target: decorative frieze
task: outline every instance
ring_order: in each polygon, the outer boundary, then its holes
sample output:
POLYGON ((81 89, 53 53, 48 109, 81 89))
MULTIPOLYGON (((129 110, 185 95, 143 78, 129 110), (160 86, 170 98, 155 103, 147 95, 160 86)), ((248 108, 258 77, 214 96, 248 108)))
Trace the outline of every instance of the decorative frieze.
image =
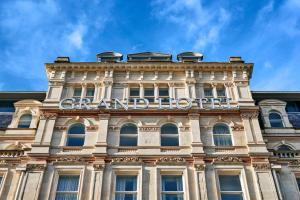
POLYGON ((180 157, 162 157, 158 159, 157 162, 158 163, 165 163, 170 164, 170 163, 172 164, 185 163, 186 161, 184 158, 180 157))
POLYGON ((26 170, 29 171, 42 171, 46 169, 46 165, 44 164, 27 164, 26 166, 26 170))
POLYGON ((57 113, 42 112, 41 111, 40 119, 43 120, 49 120, 47 119, 51 120, 55 120, 57 116, 57 113))
POLYGON ((98 162, 98 164, 94 164, 93 166, 94 170, 103 170, 105 168, 105 164, 103 163, 99 164, 98 162))
POLYGON ((160 127, 154 126, 142 126, 144 127, 139 127, 139 131, 144 132, 156 132, 160 130, 160 127))
POLYGON ((260 171, 266 171, 271 169, 271 167, 269 163, 253 163, 252 165, 255 170, 260 171))
POLYGON ((234 163, 242 163, 243 161, 242 159, 238 157, 226 156, 220 156, 218 157, 213 160, 214 164, 216 162, 222 162, 227 164, 234 163))
POLYGON ((253 112, 242 112, 240 115, 242 119, 253 119, 258 118, 258 114, 260 114, 256 111, 251 111, 253 112))
POLYGON ((204 171, 205 169, 205 164, 195 164, 194 166, 197 172, 198 171, 204 171))
POLYGON ((119 163, 126 164, 138 163, 141 162, 140 158, 136 157, 120 157, 116 158, 113 158, 111 162, 113 164, 119 163))

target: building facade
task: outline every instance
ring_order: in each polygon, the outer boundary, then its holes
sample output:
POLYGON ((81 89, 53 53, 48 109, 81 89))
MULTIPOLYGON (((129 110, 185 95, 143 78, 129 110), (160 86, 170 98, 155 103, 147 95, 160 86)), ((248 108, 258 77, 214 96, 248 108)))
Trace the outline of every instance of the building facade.
POLYGON ((58 57, 54 63, 45 64, 47 76, 49 83, 47 92, 25 93, 0 93, 0 199, 44 199, 71 200, 76 199, 107 200, 263 200, 300 199, 299 187, 300 183, 300 162, 298 154, 300 143, 298 139, 300 120, 300 93, 252 92, 249 87, 253 67, 253 63, 246 63, 239 57, 230 57, 229 62, 202 62, 203 54, 188 52, 176 55, 178 62, 173 62, 170 54, 147 52, 127 55, 127 62, 122 62, 122 54, 111 52, 97 54, 97 62, 70 62, 69 57, 58 57))

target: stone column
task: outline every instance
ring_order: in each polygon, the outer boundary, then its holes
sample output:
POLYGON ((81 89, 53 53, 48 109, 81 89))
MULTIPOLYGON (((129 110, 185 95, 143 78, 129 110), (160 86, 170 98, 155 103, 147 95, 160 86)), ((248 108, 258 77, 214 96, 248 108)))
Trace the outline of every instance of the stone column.
POLYGON ((82 83, 82 87, 81 96, 81 100, 83 97, 84 99, 86 95, 87 85, 86 83, 82 83))
POLYGON ((270 169, 270 164, 267 162, 253 162, 252 167, 253 165, 255 175, 257 180, 258 187, 260 192, 261 199, 264 200, 278 200, 278 196, 276 190, 275 184, 273 179, 271 170, 270 169))
POLYGON ((157 98, 159 98, 159 89, 158 84, 155 83, 154 86, 154 92, 155 102, 158 102, 157 98))
POLYGON ((214 83, 211 84, 212 88, 213 97, 216 98, 218 97, 217 92, 217 90, 216 86, 218 86, 214 83))
POLYGON ((100 100, 100 94, 101 96, 100 92, 100 88, 101 84, 100 83, 96 83, 93 85, 95 85, 94 100, 94 102, 99 102, 100 100))
POLYGON ((96 145, 95 154, 106 154, 107 152, 107 142, 108 126, 110 115, 108 114, 100 114, 99 117, 99 121, 98 128, 96 145))
POLYGON ((102 189, 103 176, 103 172, 105 165, 104 161, 102 162, 98 162, 93 165, 94 169, 91 182, 90 189, 90 199, 93 200, 97 200, 101 199, 102 189))
POLYGON ((199 154, 203 154, 203 146, 200 135, 200 128, 199 119, 200 115, 198 114, 189 114, 189 117, 191 125, 192 141, 192 145, 191 143, 192 149, 192 154, 196 154, 195 155, 199 154))
POLYGON ((203 161, 202 162, 196 161, 194 165, 195 171, 196 180, 195 178, 196 183, 195 184, 197 188, 197 193, 195 199, 204 200, 208 200, 207 193, 206 185, 205 170, 205 165, 203 161))
POLYGON ((173 91, 174 87, 174 83, 170 83, 168 84, 169 88, 169 97, 171 98, 175 98, 174 95, 173 91))
POLYGON ((128 84, 124 84, 124 90, 123 99, 128 99, 129 97, 129 85, 128 84))
POLYGON ((139 93, 140 91, 140 98, 144 98, 144 88, 143 84, 139 84, 140 88, 139 93))
POLYGON ((46 161, 42 161, 38 162, 37 161, 33 163, 28 163, 26 167, 26 173, 25 173, 20 186, 20 189, 17 200, 38 200, 41 186, 43 178, 45 167, 46 169, 46 161))

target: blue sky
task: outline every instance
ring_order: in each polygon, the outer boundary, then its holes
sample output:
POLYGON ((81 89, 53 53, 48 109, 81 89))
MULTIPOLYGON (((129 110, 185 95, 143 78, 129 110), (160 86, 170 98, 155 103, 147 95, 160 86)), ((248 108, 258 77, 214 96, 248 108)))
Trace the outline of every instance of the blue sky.
POLYGON ((57 56, 70 56, 71 61, 95 61, 97 53, 105 51, 117 51, 125 54, 146 51, 155 51, 172 53, 174 58, 176 54, 185 51, 196 51, 204 54, 204 61, 227 61, 230 56, 242 56, 245 61, 255 63, 251 86, 251 90, 300 90, 299 78, 300 68, 300 0, 233 0, 229 1, 219 0, 212 1, 208 0, 133 0, 129 1, 119 0, 89 0, 83 1, 65 0, 61 1, 57 0, 0 0, 0 91, 17 90, 47 90, 47 84, 44 63, 53 62, 57 56))

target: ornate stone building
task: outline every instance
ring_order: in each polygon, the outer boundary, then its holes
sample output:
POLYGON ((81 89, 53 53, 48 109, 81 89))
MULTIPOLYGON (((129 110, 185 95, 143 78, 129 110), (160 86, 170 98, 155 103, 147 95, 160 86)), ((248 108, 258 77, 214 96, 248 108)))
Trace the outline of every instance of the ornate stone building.
POLYGON ((253 67, 253 63, 246 63, 239 57, 230 57, 229 62, 203 62, 201 53, 185 52, 177 55, 178 62, 173 62, 170 54, 148 52, 127 55, 127 61, 122 63, 122 54, 111 52, 97 54, 97 62, 70 62, 69 57, 58 57, 55 62, 46 64, 46 72, 49 83, 48 92, 16 93, 0 93, 0 199, 44 199, 71 200, 75 199, 106 200, 276 200, 284 199, 291 200, 300 199, 297 181, 300 185, 300 162, 298 158, 299 145, 298 138, 300 98, 300 93, 251 92, 249 86, 253 67))

